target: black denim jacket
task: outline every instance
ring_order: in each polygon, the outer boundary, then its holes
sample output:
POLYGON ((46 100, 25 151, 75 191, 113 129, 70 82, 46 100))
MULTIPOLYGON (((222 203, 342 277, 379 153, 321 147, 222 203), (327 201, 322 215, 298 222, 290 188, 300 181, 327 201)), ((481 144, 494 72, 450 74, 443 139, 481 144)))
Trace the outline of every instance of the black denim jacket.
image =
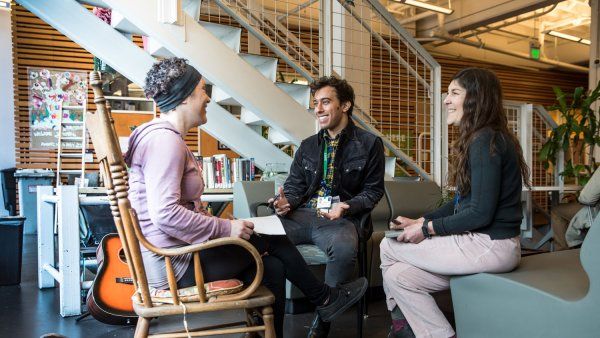
MULTIPOLYGON (((351 207, 345 212, 344 217, 357 219, 363 214, 372 210, 384 194, 384 156, 382 139, 366 131, 355 126, 350 119, 348 125, 341 133, 341 137, 334 161, 334 175, 332 183, 332 196, 339 195, 341 201, 346 203, 351 207)), ((284 185, 284 191, 292 210, 304 205, 320 187, 320 182, 323 176, 323 148, 325 143, 323 135, 327 130, 322 130, 302 142, 296 153, 290 169, 290 173, 284 185)))

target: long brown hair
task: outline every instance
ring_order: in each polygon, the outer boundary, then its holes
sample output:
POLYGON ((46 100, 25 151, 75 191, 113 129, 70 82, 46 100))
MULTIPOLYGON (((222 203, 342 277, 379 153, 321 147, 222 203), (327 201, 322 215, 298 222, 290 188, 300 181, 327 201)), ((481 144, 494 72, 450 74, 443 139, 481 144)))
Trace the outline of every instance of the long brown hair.
POLYGON ((521 147, 517 138, 508 128, 508 121, 503 108, 503 98, 501 84, 495 73, 485 69, 471 67, 461 70, 451 79, 467 91, 463 104, 463 115, 459 127, 459 136, 452 146, 452 153, 453 159, 449 174, 449 184, 455 186, 460 195, 465 196, 470 193, 471 185, 468 150, 469 146, 476 136, 485 128, 493 129, 494 133, 491 140, 490 149, 492 155, 495 151, 495 137, 500 137, 508 147, 513 145, 517 156, 523 182, 529 188, 529 169, 524 159, 521 147))

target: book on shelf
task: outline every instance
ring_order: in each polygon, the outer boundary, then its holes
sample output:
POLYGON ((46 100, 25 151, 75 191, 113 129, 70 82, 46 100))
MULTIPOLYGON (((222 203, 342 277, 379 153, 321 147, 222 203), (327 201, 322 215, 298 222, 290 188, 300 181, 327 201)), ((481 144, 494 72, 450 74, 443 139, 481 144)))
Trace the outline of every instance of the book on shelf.
POLYGON ((238 181, 247 181, 254 180, 255 170, 254 158, 229 158, 224 154, 217 154, 212 156, 198 159, 202 166, 202 171, 204 183, 204 187, 208 189, 217 189, 221 188, 228 189, 233 188, 233 184, 238 181))

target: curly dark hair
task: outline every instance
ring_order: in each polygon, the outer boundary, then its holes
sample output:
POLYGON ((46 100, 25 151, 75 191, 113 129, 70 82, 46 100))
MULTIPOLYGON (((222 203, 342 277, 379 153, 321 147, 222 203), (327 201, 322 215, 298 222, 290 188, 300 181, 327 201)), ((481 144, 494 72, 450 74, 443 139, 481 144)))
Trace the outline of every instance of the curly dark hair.
POLYGON ((491 128, 494 132, 490 150, 492 154, 496 151, 494 144, 496 138, 500 138, 504 143, 514 146, 523 181, 526 186, 530 188, 529 169, 524 159, 522 149, 516 136, 509 130, 507 117, 503 109, 503 99, 501 83, 495 73, 486 69, 472 67, 461 70, 451 78, 467 91, 463 104, 464 113, 459 126, 459 136, 452 146, 452 156, 454 160, 449 169, 449 184, 456 186, 461 195, 467 195, 470 191, 471 187, 468 149, 471 143, 484 128, 491 128))
POLYGON ((348 111, 348 117, 352 116, 352 113, 354 105, 355 96, 354 91, 352 87, 347 81, 343 79, 339 79, 333 76, 327 77, 322 77, 315 81, 310 84, 311 92, 314 95, 316 91, 325 87, 330 86, 334 88, 338 99, 342 104, 346 102, 350 102, 350 107, 348 111))
POLYGON ((167 58, 153 64, 146 76, 144 90, 147 98, 153 99, 157 96, 168 91, 174 80, 182 76, 186 70, 187 60, 182 58, 172 57, 174 58, 167 58))

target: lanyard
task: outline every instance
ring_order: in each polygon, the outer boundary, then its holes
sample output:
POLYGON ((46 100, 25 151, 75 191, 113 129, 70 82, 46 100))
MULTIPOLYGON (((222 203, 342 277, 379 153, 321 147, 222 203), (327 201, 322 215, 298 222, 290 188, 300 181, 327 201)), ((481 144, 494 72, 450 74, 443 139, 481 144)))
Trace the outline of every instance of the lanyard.
POLYGON ((324 142, 323 161, 323 180, 326 180, 327 175, 328 163, 328 147, 329 149, 328 142, 326 141, 324 142))

